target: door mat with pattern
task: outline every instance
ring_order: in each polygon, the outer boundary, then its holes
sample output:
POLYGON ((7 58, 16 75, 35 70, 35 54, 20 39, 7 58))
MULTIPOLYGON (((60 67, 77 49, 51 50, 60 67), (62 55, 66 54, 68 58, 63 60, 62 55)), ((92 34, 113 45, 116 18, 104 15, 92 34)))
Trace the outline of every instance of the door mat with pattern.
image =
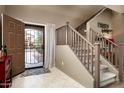
POLYGON ((48 73, 50 73, 50 70, 45 70, 42 68, 33 68, 35 69, 30 69, 24 70, 26 71, 22 73, 21 76, 24 77, 28 76, 37 75, 48 73))

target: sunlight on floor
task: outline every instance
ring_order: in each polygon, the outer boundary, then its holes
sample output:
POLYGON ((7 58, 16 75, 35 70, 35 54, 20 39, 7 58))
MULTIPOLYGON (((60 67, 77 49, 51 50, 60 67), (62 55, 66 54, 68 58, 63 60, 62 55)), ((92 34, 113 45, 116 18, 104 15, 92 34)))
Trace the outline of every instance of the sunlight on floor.
POLYGON ((20 77, 18 76, 13 79, 12 89, 13 88, 84 88, 82 85, 72 79, 62 72, 56 68, 53 68, 51 71, 51 73, 49 73, 38 75, 24 77, 20 77))

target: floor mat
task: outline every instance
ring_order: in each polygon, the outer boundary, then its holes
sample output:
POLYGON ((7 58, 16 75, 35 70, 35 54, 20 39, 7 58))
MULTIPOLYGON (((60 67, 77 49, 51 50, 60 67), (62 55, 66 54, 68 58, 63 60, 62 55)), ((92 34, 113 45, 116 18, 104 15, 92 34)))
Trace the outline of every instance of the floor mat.
POLYGON ((24 77, 33 75, 37 75, 41 74, 50 73, 50 70, 45 70, 42 68, 33 68, 35 69, 30 69, 24 70, 26 71, 22 73, 21 76, 24 77))

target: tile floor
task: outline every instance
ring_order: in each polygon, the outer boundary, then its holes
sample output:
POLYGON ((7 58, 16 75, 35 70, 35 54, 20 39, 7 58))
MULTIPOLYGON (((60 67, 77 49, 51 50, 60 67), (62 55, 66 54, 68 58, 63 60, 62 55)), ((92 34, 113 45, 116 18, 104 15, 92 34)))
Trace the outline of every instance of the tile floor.
POLYGON ((52 68, 51 71, 51 73, 47 73, 43 74, 30 76, 24 77, 20 77, 20 75, 14 78, 13 79, 12 88, 84 88, 83 86, 74 80, 72 79, 68 76, 56 68, 52 68))

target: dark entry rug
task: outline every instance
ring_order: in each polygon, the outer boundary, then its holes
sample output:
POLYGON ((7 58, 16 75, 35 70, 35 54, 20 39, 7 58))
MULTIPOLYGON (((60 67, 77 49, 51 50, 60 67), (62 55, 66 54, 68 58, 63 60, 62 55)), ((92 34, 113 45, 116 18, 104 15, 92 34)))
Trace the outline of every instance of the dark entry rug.
POLYGON ((50 70, 45 70, 42 68, 32 68, 34 69, 30 69, 24 70, 26 71, 22 73, 21 76, 24 77, 28 76, 37 75, 48 73, 50 73, 50 70))

